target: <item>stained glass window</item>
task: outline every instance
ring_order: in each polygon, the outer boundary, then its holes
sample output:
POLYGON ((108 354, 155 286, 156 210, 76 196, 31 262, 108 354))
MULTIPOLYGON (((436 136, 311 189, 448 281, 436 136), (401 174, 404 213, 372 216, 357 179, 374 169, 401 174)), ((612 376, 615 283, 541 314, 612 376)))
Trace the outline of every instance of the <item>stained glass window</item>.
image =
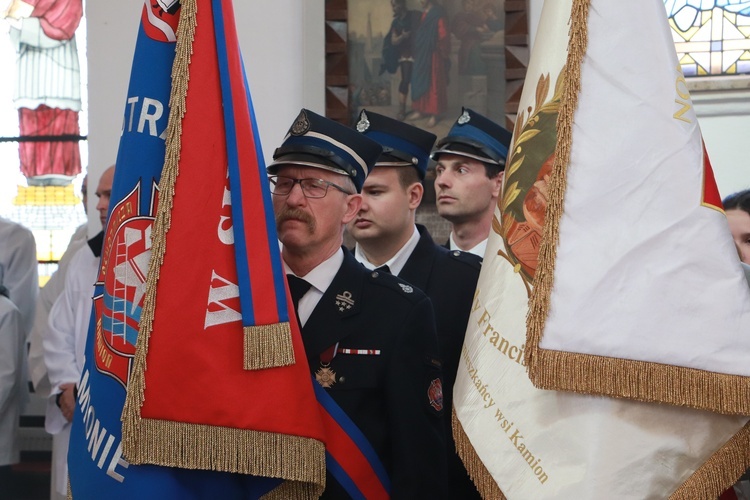
POLYGON ((664 0, 681 67, 686 77, 750 74, 750 1, 744 0, 664 0))
POLYGON ((59 260, 76 228, 87 221, 80 193, 88 159, 87 145, 86 32, 81 0, 48 0, 44 2, 15 0, 0 1, 0 152, 0 215, 30 228, 36 238, 40 281, 42 286, 55 269, 59 260))

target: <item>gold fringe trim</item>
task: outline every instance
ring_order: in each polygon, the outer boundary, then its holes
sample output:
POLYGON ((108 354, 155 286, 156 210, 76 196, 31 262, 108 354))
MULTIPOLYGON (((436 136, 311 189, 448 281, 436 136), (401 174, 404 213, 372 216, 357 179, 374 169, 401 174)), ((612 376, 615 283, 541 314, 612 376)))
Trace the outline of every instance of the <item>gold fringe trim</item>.
POLYGON ((738 480, 750 464, 750 421, 725 444, 718 450, 700 467, 668 498, 672 500, 695 500, 700 499, 713 500, 738 480))
POLYGON ((136 434, 131 437, 133 442, 126 459, 133 464, 154 464, 172 467, 220 471, 279 478, 293 482, 283 488, 310 493, 296 498, 318 498, 325 486, 326 469, 324 460, 325 448, 323 443, 314 439, 274 433, 142 418, 136 434))
POLYGON ((291 329, 288 322, 274 324, 243 327, 244 341, 243 345, 244 351, 244 370, 253 370, 294 365, 295 359, 292 341, 291 329))
POLYGON ((733 415, 750 415, 750 378, 734 375, 721 374, 702 370, 655 363, 575 353, 537 349, 535 362, 548 368, 535 372, 532 382, 541 389, 563 390, 589 394, 596 394, 642 401, 664 403, 733 415))
POLYGON ((549 311, 550 297, 553 284, 557 247, 559 243, 559 225, 564 206, 564 195, 567 184, 567 173, 572 145, 572 131, 574 114, 577 107, 581 81, 581 64, 587 48, 587 23, 590 0, 573 0, 571 12, 567 61, 561 74, 565 82, 556 124, 557 134, 554 163, 551 174, 543 232, 539 250, 539 264, 536 270, 532 295, 529 301, 529 310, 527 318, 527 343, 524 356, 532 383, 539 375, 539 344, 549 311))
POLYGON ((170 227, 176 179, 178 175, 181 145, 182 121, 185 114, 186 99, 189 77, 189 68, 196 25, 197 0, 182 0, 172 72, 172 87, 170 97, 170 113, 168 119, 165 158, 159 188, 160 192, 158 208, 152 231, 152 249, 146 283, 146 291, 140 321, 135 353, 121 419, 123 423, 122 436, 123 451, 125 455, 134 455, 137 448, 141 421, 140 412, 144 399, 146 359, 153 324, 156 301, 156 289, 166 249, 166 235, 170 227))
POLYGON ((309 500, 317 499, 321 496, 325 485, 321 488, 314 487, 308 483, 301 483, 293 481, 284 481, 283 483, 265 495, 261 496, 261 500, 286 500, 295 499, 304 500, 311 499, 309 500))
POLYGON ((482 498, 487 499, 505 500, 506 498, 490 473, 476 452, 461 424, 454 409, 452 411, 452 430, 457 452, 467 470, 471 479, 477 488, 482 498))

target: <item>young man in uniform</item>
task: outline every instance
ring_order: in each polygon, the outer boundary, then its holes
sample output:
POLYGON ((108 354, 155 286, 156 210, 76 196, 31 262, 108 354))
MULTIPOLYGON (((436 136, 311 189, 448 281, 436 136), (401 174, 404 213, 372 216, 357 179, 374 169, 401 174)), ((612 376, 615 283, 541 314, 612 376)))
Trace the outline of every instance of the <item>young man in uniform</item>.
POLYGON ((494 210, 501 191, 506 159, 511 138, 511 133, 473 110, 465 108, 445 138, 439 141, 431 157, 437 162, 435 187, 437 211, 441 216, 451 222, 452 230, 447 247, 467 251, 483 257, 492 221, 494 210))
MULTIPOLYGON (((333 401, 346 415, 365 439, 364 447, 373 450, 371 458, 381 465, 387 476, 383 481, 392 498, 445 498, 445 460, 444 407, 437 339, 431 302, 421 291, 386 273, 366 270, 342 245, 345 225, 355 217, 360 207, 362 181, 382 150, 379 145, 351 129, 303 109, 293 124, 268 169, 278 233, 282 246, 282 254, 311 372, 333 401)), ((352 484, 335 469, 329 467, 324 498, 348 498, 356 495, 352 484)))
MULTIPOLYGON (((452 393, 467 324, 480 268, 480 258, 472 254, 449 250, 434 243, 426 228, 415 223, 416 211, 421 202, 424 189, 422 183, 429 163, 429 155, 436 138, 433 134, 385 116, 363 110, 356 127, 359 132, 381 144, 383 151, 365 181, 362 191, 362 203, 356 218, 348 224, 348 230, 356 241, 355 256, 366 268, 386 270, 423 291, 432 301, 443 363, 444 382, 443 386, 446 411, 452 411, 452 393)), ((456 452, 452 437, 451 426, 448 420, 446 440, 448 444, 449 494, 451 498, 480 498, 456 452)))

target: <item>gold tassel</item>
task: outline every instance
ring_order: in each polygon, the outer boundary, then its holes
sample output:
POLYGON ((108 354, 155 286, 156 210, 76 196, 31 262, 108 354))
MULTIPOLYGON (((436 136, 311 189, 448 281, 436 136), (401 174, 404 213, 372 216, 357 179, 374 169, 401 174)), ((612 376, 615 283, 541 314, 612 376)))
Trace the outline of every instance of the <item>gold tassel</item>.
POLYGON ((243 328, 244 338, 244 370, 254 370, 293 365, 295 362, 290 325, 286 322, 276 324, 251 326, 243 328))
POLYGON ((743 428, 718 450, 698 469, 668 498, 672 500, 695 500, 700 499, 713 500, 738 480, 746 469, 746 464, 750 463, 750 421, 743 428))
POLYGON ((171 467, 220 471, 279 478, 303 484, 290 484, 284 488, 321 494, 325 486, 326 468, 323 458, 325 451, 324 443, 311 438, 266 432, 152 419, 141 419, 132 440, 127 459, 131 464, 156 464, 171 467))
POLYGON ((457 453, 461 459, 469 475, 480 494, 483 499, 488 499, 505 500, 506 498, 500 489, 498 485, 476 452, 461 424, 454 409, 452 412, 452 429, 457 453))

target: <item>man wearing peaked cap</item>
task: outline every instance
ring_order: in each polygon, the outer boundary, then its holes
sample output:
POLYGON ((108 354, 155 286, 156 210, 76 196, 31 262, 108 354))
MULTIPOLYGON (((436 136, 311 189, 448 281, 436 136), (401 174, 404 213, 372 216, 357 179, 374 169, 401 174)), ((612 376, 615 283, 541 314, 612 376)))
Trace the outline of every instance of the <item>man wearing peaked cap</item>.
POLYGON ((432 158, 437 161, 435 186, 436 190, 436 202, 438 213, 452 223, 452 231, 447 246, 452 249, 458 249, 471 252, 483 257, 495 207, 502 188, 503 175, 512 133, 471 109, 465 108, 445 138, 440 140, 432 154, 432 158))
POLYGON ((355 256, 367 269, 385 269, 426 293, 433 305, 443 366, 443 389, 445 405, 445 423, 449 474, 448 497, 453 498, 480 498, 455 450, 450 423, 452 392, 463 342, 480 268, 480 258, 469 253, 451 251, 434 243, 425 226, 415 224, 416 211, 422 200, 423 190, 422 184, 429 160, 429 155, 436 138, 434 134, 385 116, 363 110, 356 125, 358 131, 381 144, 383 151, 365 181, 362 193, 362 204, 356 218, 346 226, 356 241, 355 256))
MULTIPOLYGON (((445 498, 445 437, 443 425, 444 408, 438 346, 433 311, 430 301, 420 290, 387 273, 367 270, 342 245, 345 225, 355 217, 360 207, 362 182, 382 151, 381 145, 354 130, 303 109, 295 121, 268 169, 277 228, 282 245, 282 255, 311 373, 336 405, 350 420, 365 441, 355 441, 361 449, 370 448, 369 461, 381 467, 387 477, 377 476, 378 483, 392 498, 445 498)), ((345 474, 361 462, 353 461, 328 468, 324 498, 363 497, 356 481, 345 474)))

